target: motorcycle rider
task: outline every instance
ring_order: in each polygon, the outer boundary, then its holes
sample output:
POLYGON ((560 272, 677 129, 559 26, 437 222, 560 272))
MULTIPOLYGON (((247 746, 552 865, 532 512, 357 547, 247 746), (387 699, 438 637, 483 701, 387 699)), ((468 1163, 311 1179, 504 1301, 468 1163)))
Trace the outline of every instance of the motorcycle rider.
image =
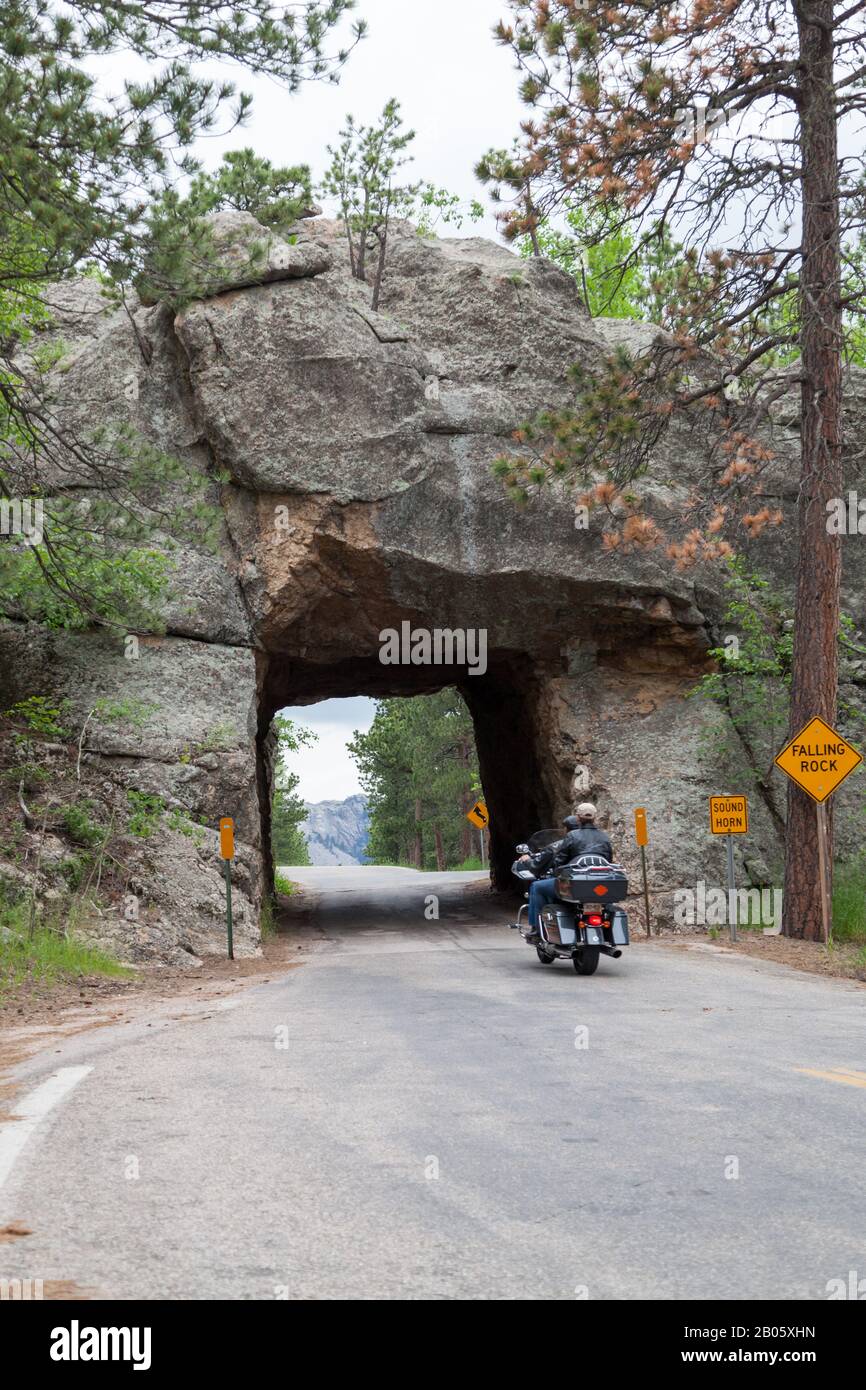
POLYGON ((584 855, 590 853, 599 855, 609 862, 613 860, 612 846, 607 833, 596 825, 597 809, 593 803, 583 802, 577 808, 577 819, 579 823, 559 844, 558 851, 554 857, 550 866, 554 871, 584 855))
POLYGON ((587 853, 598 854, 612 863, 613 856, 611 843, 606 833, 595 824, 597 809, 593 803, 585 802, 578 805, 576 816, 566 817, 564 823, 567 833, 565 837, 535 858, 533 865, 534 870, 551 871, 554 876, 538 879, 531 885, 529 896, 528 919, 530 930, 525 939, 529 942, 540 941, 538 927, 541 908, 556 900, 555 874, 558 869, 587 853), (548 859, 541 863, 542 856, 548 852, 548 859))
POLYGON ((566 836, 541 850, 535 855, 522 855, 519 862, 527 862, 537 876, 529 891, 528 918, 530 932, 526 938, 529 942, 540 939, 538 932, 538 920, 541 907, 555 900, 555 880, 551 877, 540 877, 548 872, 556 861, 567 836, 579 828, 579 821, 576 816, 570 815, 564 818, 563 824, 566 831, 566 836))

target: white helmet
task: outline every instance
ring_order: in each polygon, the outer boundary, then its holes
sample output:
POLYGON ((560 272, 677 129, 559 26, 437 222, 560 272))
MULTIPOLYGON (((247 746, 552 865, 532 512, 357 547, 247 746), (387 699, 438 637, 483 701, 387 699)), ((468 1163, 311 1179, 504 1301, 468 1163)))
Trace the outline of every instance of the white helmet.
POLYGON ((589 802, 583 802, 578 805, 576 809, 576 814, 581 821, 585 821, 594 820, 597 815, 597 809, 595 805, 589 802))

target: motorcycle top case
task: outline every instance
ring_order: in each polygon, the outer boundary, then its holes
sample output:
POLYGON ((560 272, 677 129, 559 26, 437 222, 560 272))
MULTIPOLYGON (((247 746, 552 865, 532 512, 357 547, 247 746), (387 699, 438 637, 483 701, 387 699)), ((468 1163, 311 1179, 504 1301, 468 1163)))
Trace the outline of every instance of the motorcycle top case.
POLYGON ((573 903, 605 905, 621 901, 627 896, 628 884, 624 869, 618 864, 594 865, 583 865, 565 865, 557 872, 555 892, 560 899, 573 903))

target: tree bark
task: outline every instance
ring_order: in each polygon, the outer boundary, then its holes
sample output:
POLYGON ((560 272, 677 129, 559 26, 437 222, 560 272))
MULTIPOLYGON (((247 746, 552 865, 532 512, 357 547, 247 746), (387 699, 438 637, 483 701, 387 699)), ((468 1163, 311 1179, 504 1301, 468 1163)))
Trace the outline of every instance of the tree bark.
MULTIPOLYGON (((801 478, 798 505, 798 556, 790 731, 793 735, 817 714, 834 726, 837 717, 838 639, 841 572, 841 538, 827 531, 827 501, 842 496, 841 437, 841 318, 837 132, 833 70, 833 0, 809 0, 805 8, 795 2, 800 44, 800 104, 803 208, 800 342, 803 379, 801 389, 801 478)), ((789 787, 782 931, 787 936, 821 938, 821 901, 816 809, 810 798, 792 783, 789 787)), ((830 880, 832 885, 832 822, 829 818, 830 880)))
POLYGON ((359 245, 355 275, 358 280, 365 281, 366 277, 366 257, 370 199, 369 190, 365 190, 364 207, 361 227, 359 237, 359 245))
POLYGON ((434 826, 434 835, 437 870, 444 873, 446 867, 446 862, 441 830, 438 823, 434 826))
POLYGON ((420 799, 416 799, 415 804, 415 834, 413 854, 414 866, 420 870, 423 866, 422 810, 422 804, 420 799))
POLYGON ((460 738, 458 745, 458 760, 464 772, 465 781, 461 790, 460 799, 461 824, 460 847, 461 863, 471 856, 473 851, 472 839, 473 833, 473 828, 471 824, 466 818, 466 814, 471 808, 474 803, 469 778, 470 757, 468 739, 460 738))
POLYGON ((378 312, 385 264, 387 241, 387 221, 377 234, 379 238, 379 244, 377 262, 374 280, 371 307, 374 312, 378 312))

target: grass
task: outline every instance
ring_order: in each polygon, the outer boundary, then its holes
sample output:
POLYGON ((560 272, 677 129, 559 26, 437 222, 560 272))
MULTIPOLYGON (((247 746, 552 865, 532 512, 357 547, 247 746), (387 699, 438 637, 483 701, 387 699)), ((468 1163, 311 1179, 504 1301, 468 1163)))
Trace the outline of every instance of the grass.
POLYGON ((833 935, 837 942, 866 943, 866 855, 835 867, 834 874, 833 905, 832 915, 833 925, 833 935))
POLYGON ((486 867, 479 857, 470 856, 457 866, 455 871, 462 872, 479 871, 486 867))
POLYGON ((14 903, 0 902, 0 978, 0 1001, 22 985, 29 982, 51 985, 85 976, 128 977, 132 972, 108 954, 64 934, 52 924, 37 921, 32 936, 29 932, 30 905, 26 899, 14 903))
POLYGON ((286 896, 290 896, 295 893, 296 884, 278 871, 275 874, 274 884, 276 892, 286 896))

